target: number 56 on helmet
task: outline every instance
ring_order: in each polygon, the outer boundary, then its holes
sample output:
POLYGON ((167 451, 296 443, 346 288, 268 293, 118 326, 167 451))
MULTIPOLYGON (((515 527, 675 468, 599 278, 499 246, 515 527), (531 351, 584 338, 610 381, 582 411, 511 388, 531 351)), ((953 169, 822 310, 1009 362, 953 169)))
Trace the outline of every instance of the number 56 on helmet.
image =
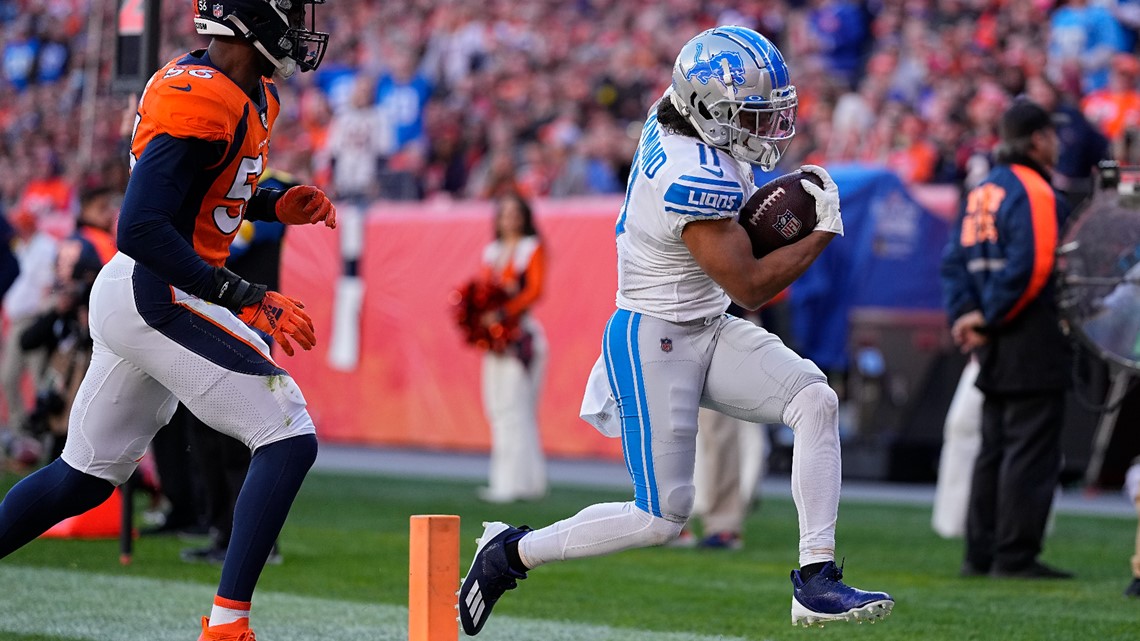
POLYGON ((305 25, 305 5, 323 4, 325 0, 196 0, 195 27, 199 34, 214 36, 233 36, 250 43, 270 62, 282 77, 289 77, 298 70, 304 72, 316 69, 323 58, 329 37, 329 33, 317 32, 315 26, 315 8, 309 11, 309 25, 305 25))

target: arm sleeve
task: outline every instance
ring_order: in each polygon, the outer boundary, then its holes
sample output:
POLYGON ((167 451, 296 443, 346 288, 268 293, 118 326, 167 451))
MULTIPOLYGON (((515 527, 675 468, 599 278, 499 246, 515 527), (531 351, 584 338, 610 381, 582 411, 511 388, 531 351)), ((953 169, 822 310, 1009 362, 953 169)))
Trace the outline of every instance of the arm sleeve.
POLYGON ((509 314, 514 315, 520 314, 530 308, 541 296, 544 284, 545 256, 543 247, 540 243, 533 253, 526 269, 523 289, 514 297, 509 300, 504 306, 504 311, 509 314))
POLYGON ((980 308, 979 300, 966 267, 966 259, 960 242, 963 215, 959 215, 954 226, 951 230, 951 235, 943 252, 940 269, 944 307, 948 315, 948 321, 951 323, 964 314, 980 308))
POLYGON ((147 144, 146 149, 133 168, 121 209, 117 235, 117 248, 166 282, 193 295, 209 300, 214 298, 216 283, 213 268, 198 255, 189 241, 179 233, 174 220, 183 206, 191 182, 189 178, 219 160, 220 152, 217 144, 197 139, 176 138, 167 134, 159 134, 147 144))

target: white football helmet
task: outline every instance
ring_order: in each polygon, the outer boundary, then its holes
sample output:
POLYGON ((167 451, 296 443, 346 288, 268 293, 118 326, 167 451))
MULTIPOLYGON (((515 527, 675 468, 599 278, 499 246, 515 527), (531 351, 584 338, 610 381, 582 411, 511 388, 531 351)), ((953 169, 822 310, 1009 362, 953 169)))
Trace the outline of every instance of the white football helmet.
POLYGON ((767 38, 748 28, 737 26, 722 26, 705 31, 691 39, 681 50, 674 65, 669 96, 672 103, 692 124, 707 144, 726 151, 735 157, 770 170, 775 166, 795 132, 795 123, 798 100, 795 86, 791 84, 787 66, 780 52, 767 38))

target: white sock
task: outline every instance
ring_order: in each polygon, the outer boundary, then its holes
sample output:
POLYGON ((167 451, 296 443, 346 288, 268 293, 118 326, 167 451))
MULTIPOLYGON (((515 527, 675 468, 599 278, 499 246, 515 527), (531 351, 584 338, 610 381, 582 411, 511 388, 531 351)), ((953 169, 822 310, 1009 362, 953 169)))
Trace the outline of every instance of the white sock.
POLYGON ((250 617, 251 603, 231 600, 216 595, 209 619, 209 625, 212 627, 223 625, 235 622, 250 617))
POLYGON ((683 525, 653 516, 638 508, 632 502, 596 504, 585 508, 576 515, 527 534, 519 542, 518 548, 520 559, 529 569, 552 561, 599 556, 627 549, 663 544, 677 537, 683 525))
POLYGON ((792 495, 798 512, 800 533, 799 562, 801 566, 808 564, 835 560, 835 532, 841 484, 841 461, 838 428, 838 401, 834 392, 825 382, 811 383, 797 393, 784 410, 783 421, 795 431, 791 476, 792 495))

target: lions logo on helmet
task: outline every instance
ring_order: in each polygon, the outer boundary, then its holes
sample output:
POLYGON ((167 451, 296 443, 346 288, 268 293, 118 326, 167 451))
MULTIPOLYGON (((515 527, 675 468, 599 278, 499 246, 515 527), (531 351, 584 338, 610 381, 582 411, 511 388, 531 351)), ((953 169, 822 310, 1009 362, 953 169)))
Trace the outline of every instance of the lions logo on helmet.
POLYGON ((289 77, 299 69, 303 72, 316 69, 323 58, 329 37, 328 33, 315 31, 315 10, 310 10, 308 27, 305 26, 305 5, 323 4, 325 0, 224 0, 213 2, 211 11, 207 12, 206 0, 199 0, 194 23, 198 34, 217 36, 236 36, 252 44, 274 67, 282 77, 289 77))
POLYGON ((726 26, 708 30, 691 39, 682 49, 675 62, 669 96, 674 106, 690 121, 707 144, 725 150, 735 157, 770 170, 775 166, 793 135, 798 99, 781 52, 767 39, 753 30, 737 26, 726 26))

